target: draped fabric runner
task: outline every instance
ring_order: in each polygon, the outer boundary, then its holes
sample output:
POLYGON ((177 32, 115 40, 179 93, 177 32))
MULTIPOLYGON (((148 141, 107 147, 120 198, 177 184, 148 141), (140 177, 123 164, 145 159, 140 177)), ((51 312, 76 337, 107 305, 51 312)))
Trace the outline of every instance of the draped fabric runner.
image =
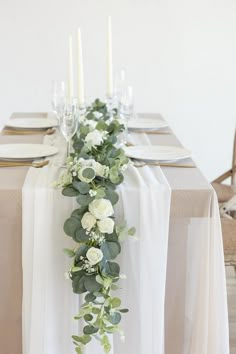
MULTIPOLYGON (((179 205, 181 211, 171 210, 173 202, 177 206, 176 198, 180 195, 174 191, 161 167, 147 167, 140 168, 130 167, 125 174, 125 181, 119 188, 120 199, 116 211, 117 219, 124 217, 131 226, 135 226, 137 230, 137 239, 130 239, 123 244, 120 260, 121 272, 127 274, 127 279, 122 281, 119 293, 124 305, 131 309, 122 323, 126 336, 125 343, 121 342, 119 337, 113 337, 112 354, 228 354, 228 326, 225 279, 220 222, 217 203, 214 192, 208 187, 201 193, 208 198, 202 198, 202 214, 197 210, 198 206, 188 205, 195 215, 187 215, 186 209, 179 205)), ((75 206, 74 198, 63 197, 60 192, 52 188, 52 182, 58 179, 65 156, 65 143, 58 133, 44 138, 44 143, 56 145, 60 150, 59 154, 50 158, 50 164, 42 169, 29 169, 23 188, 23 346, 23 354, 71 354, 75 351, 71 339, 71 334, 78 334, 78 322, 72 319, 77 312, 82 299, 72 293, 71 284, 64 276, 70 265, 68 258, 62 253, 62 249, 73 244, 63 231, 63 223, 75 206)), ((144 134, 132 134, 132 142, 149 144, 153 142, 144 134)), ((99 344, 92 342, 86 350, 86 354, 103 354, 99 344)), ((190 204, 197 203, 194 192, 190 204)))

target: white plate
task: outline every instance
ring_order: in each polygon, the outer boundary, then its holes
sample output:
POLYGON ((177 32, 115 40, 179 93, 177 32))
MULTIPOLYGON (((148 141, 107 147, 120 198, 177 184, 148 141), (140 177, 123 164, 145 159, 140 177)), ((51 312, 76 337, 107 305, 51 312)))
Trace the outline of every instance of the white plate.
POLYGON ((16 118, 18 119, 13 119, 9 120, 6 124, 6 126, 14 128, 23 129, 40 129, 54 127, 58 125, 58 123, 57 119, 53 118, 48 118, 44 119, 40 118, 16 118))
POLYGON ((14 160, 21 159, 19 160, 26 159, 33 159, 40 158, 53 155, 57 153, 59 151, 56 147, 48 145, 40 144, 0 144, 0 159, 16 159, 14 160))
POLYGON ((155 130, 163 128, 168 127, 168 123, 165 121, 159 118, 137 118, 135 119, 130 119, 128 122, 128 129, 135 130, 145 129, 146 130, 155 130))
POLYGON ((191 156, 191 152, 183 148, 173 146, 151 145, 139 145, 135 146, 124 147, 125 152, 128 157, 140 160, 153 161, 174 161, 190 157, 191 156))

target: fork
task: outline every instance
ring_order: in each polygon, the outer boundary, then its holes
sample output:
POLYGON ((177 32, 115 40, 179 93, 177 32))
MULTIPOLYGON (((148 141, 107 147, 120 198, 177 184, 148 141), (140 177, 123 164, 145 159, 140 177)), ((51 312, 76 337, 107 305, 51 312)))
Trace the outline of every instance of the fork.
POLYGON ((41 162, 36 162, 28 161, 30 162, 24 161, 0 161, 0 167, 28 167, 40 168, 45 166, 49 164, 49 160, 45 160, 41 162))
POLYGON ((54 128, 50 128, 46 130, 21 130, 5 129, 0 133, 3 135, 28 135, 39 134, 50 135, 54 134, 56 130, 54 128))

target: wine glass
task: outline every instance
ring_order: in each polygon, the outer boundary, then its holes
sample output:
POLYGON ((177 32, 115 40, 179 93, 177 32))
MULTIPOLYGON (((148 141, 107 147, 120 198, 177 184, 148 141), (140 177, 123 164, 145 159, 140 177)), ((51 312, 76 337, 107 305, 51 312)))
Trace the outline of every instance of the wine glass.
POLYGON ((123 144, 126 144, 128 140, 128 120, 133 117, 134 117, 134 101, 133 90, 132 86, 128 86, 123 89, 120 100, 120 118, 125 128, 123 132, 121 134, 120 139, 123 144))
POLYGON ((71 144, 71 140, 78 128, 78 107, 75 101, 71 100, 70 101, 65 103, 63 113, 60 118, 60 129, 67 143, 67 156, 68 158, 70 154, 71 144))
POLYGON ((125 88, 126 82, 126 72, 124 68, 123 67, 120 71, 115 74, 114 87, 114 99, 115 103, 118 108, 118 111, 120 111, 120 103, 122 94, 125 88))
POLYGON ((57 116, 58 120, 62 116, 66 99, 66 88, 64 80, 59 82, 53 81, 52 86, 52 101, 51 101, 53 109, 53 113, 57 116))
POLYGON ((122 117, 128 120, 129 119, 134 115, 134 99, 133 90, 132 86, 127 86, 123 91, 121 96, 120 105, 120 113, 122 117))

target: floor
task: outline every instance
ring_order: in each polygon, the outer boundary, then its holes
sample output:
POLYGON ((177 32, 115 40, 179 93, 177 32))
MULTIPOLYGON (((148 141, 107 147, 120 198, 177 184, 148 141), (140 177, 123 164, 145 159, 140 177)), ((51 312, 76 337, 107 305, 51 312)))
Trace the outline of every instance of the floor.
POLYGON ((236 273, 234 268, 232 267, 226 267, 227 287, 228 298, 229 316, 230 337, 230 354, 236 354, 236 273))

